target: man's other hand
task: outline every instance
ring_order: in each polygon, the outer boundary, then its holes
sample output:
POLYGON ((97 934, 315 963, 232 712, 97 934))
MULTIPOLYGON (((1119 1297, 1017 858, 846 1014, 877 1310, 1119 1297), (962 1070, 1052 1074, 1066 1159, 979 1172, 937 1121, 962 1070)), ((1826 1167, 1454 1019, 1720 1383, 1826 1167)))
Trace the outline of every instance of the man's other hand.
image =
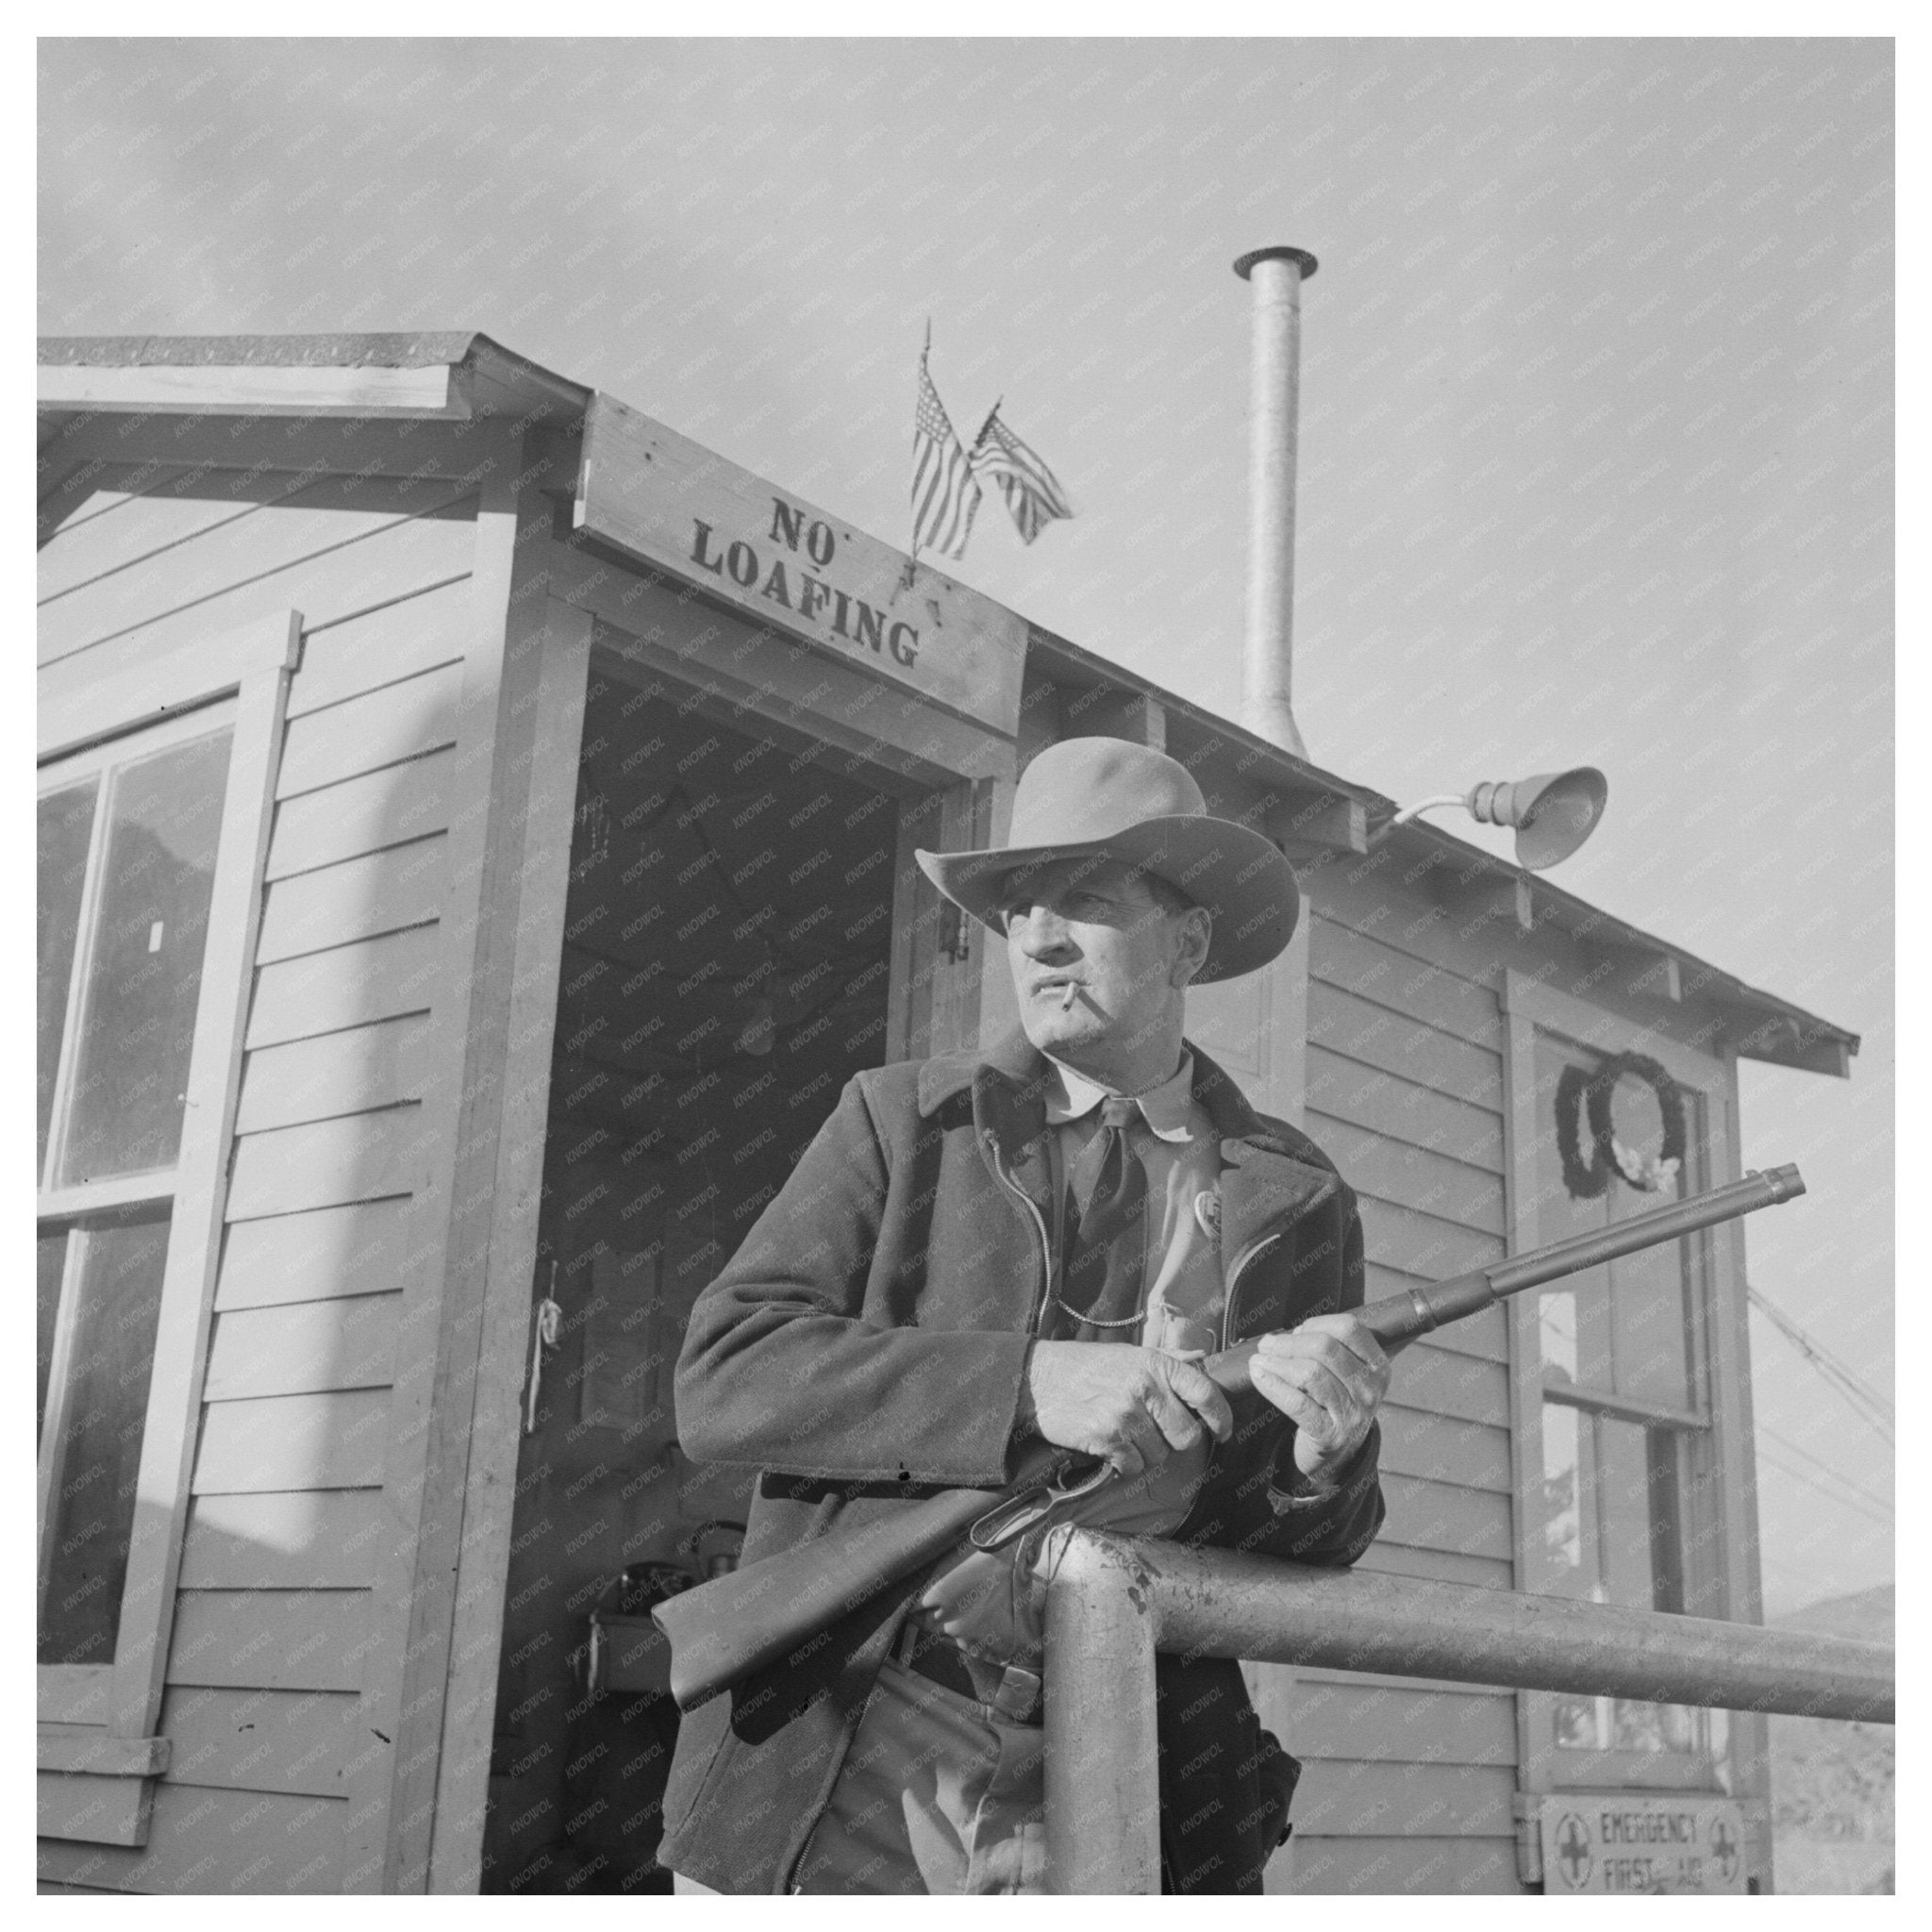
POLYGON ((1123 1476, 1131 1477, 1164 1462, 1173 1452, 1196 1447, 1208 1433, 1224 1441, 1233 1430, 1233 1414, 1225 1394, 1196 1363, 1160 1351, 1117 1343, 1039 1341, 1030 1349, 1019 1422, 1053 1444, 1108 1459, 1123 1476))
POLYGON ((1329 1484, 1365 1441, 1390 1381, 1391 1361, 1374 1334, 1353 1312, 1314 1316, 1291 1331, 1271 1333, 1260 1338, 1250 1372, 1255 1389, 1296 1424, 1294 1461, 1305 1477, 1317 1489, 1329 1484))

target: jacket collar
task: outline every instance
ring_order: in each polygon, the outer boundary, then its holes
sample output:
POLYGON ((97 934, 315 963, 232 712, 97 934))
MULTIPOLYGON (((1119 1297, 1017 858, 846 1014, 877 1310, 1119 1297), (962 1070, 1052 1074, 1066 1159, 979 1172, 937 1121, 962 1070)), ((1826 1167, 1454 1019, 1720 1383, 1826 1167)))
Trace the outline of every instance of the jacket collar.
MULTIPOLYGON (((1196 1042, 1186 1041, 1194 1062, 1193 1093, 1220 1135, 1222 1158, 1222 1251, 1225 1265, 1274 1224, 1291 1222, 1319 1206, 1342 1187, 1334 1171, 1304 1158, 1307 1144, 1292 1141, 1256 1113, 1238 1085, 1196 1042)), ((1054 1068, 1017 1026, 983 1052, 960 1052, 933 1058, 923 1064, 918 1080, 919 1111, 927 1118, 958 1094, 971 1091, 975 1130, 983 1138, 990 1134, 1015 1179, 1043 1210, 1050 1208, 1050 1171, 1045 1155, 1045 1095, 1054 1068)))

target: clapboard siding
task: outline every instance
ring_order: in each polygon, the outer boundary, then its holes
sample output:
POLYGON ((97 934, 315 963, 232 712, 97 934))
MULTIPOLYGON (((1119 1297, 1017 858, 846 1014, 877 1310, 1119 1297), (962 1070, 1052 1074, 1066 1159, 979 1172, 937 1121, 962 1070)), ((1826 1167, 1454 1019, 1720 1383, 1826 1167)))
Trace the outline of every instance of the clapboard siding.
POLYGON ((1308 1129, 1358 1193, 1457 1222, 1462 1226, 1501 1239, 1506 1231, 1503 1182, 1500 1175, 1462 1159, 1402 1142, 1311 1108, 1307 1115, 1308 1129))
POLYGON ((1411 1547, 1396 1541, 1385 1531, 1357 1561, 1357 1568, 1374 1573, 1462 1584, 1479 1588, 1507 1590, 1514 1588, 1514 1565, 1507 1559, 1470 1556, 1426 1547, 1411 1547))
POLYGON ((433 923, 440 917, 446 867, 447 837, 441 834, 270 883, 266 889, 257 955, 259 966, 358 940, 433 923))
MULTIPOLYGON (((94 641, 55 637, 60 654, 44 661, 48 670, 74 666, 75 658, 87 658, 97 675, 109 675, 242 625, 293 608, 321 623, 342 619, 414 593, 431 582, 451 580, 469 572, 474 555, 473 527, 467 523, 407 524, 374 541, 308 558, 287 568, 245 578, 198 600, 175 607, 94 641)), ((66 601, 49 608, 48 621, 69 608, 66 601)), ((42 622, 43 634, 60 629, 53 622, 42 622)))
MULTIPOLYGON (((138 490, 97 489, 80 493, 79 507, 66 514, 39 553, 36 599, 42 607, 111 575, 129 571, 173 548, 191 541, 210 540, 238 519, 258 513, 258 506, 223 497, 196 496, 197 482, 191 473, 172 472, 138 490)), ((132 478, 132 466, 116 466, 121 478, 132 478)))
POLYGON ((1311 1838, 1397 1838, 1511 1834, 1515 1779, 1513 1767, 1460 1763, 1431 1763, 1341 1757, 1312 1761, 1296 1793, 1293 1809, 1297 1832, 1311 1838))
POLYGON ((1291 1864, 1293 1891, 1316 1895, 1520 1894, 1513 1832, 1507 1837, 1295 1838, 1291 1864))
POLYGON ((1362 1214, 1368 1260, 1400 1273, 1430 1281, 1493 1264, 1504 1257, 1504 1240, 1428 1213, 1366 1194, 1362 1197, 1362 1214))
POLYGON ((1465 1421, 1491 1423, 1507 1429, 1508 1414, 1508 1375, 1505 1362, 1440 1346, 1437 1336, 1410 1343, 1395 1359, 1389 1398, 1410 1407, 1465 1421))
POLYGON ((1308 1026, 1311 1044, 1466 1103, 1499 1111, 1502 1104, 1501 1056, 1496 1050, 1468 1042, 1341 988, 1312 978, 1309 986, 1308 1026))
POLYGON ((296 1304, 352 1293, 376 1292, 403 1287, 424 1264, 425 1256, 408 1198, 391 1198, 315 1209, 230 1224, 225 1233, 215 1304, 216 1311, 296 1304))
POLYGON ((183 1589, 366 1588, 373 1583, 389 1531, 380 1491, 375 1490, 307 1491, 196 1496, 191 1506, 178 1582, 183 1589))
POLYGON ((355 1690, 360 1688, 368 1649, 368 1592, 360 1591, 183 1590, 179 1593, 167 1669, 168 1684, 293 1690, 355 1690))
POLYGON ((271 880, 283 879, 347 858, 411 841, 448 828, 454 760, 446 751, 344 780, 283 801, 276 808, 265 876, 271 880))
POLYGON ((300 668, 291 685, 288 711, 291 721, 376 690, 391 687, 462 658, 480 625, 470 576, 466 575, 423 588, 384 606, 330 624, 306 623, 300 668))
MULTIPOLYGON (((476 493, 441 480, 428 487, 392 479, 324 478, 292 491, 288 472, 252 479, 246 472, 211 471, 197 481, 195 496, 151 496, 144 556, 116 541, 116 516, 91 521, 75 533, 83 548, 92 532, 97 573, 41 609, 39 662, 50 663, 140 630, 153 649, 163 636, 227 628, 249 613, 236 609, 251 591, 322 619, 387 600, 470 564, 476 493), (313 611, 290 587, 304 580, 332 588, 335 607, 313 611), (241 513, 210 523, 208 508, 225 497, 241 513), (153 541, 172 512, 179 536, 158 549, 153 541)), ((58 536, 40 555, 58 558, 62 539, 58 536)))
POLYGON ((1287 1747, 1299 1757, 1351 1760, 1378 1759, 1514 1767, 1517 1750, 1513 1696, 1488 1690, 1427 1690, 1350 1681, 1329 1682, 1304 1680, 1299 1684, 1287 1747))
POLYGON ((196 1494, 375 1487, 382 1483, 389 1406, 387 1391, 368 1390, 285 1395, 209 1404, 205 1410, 192 1487, 196 1494))
POLYGON ((149 1842, 142 1851, 42 1840, 38 1851, 40 1874, 56 1883, 74 1875, 92 1885, 130 1892, 225 1894, 334 1893, 342 1890, 346 1800, 211 1789, 163 1779, 156 1787, 149 1842))
POLYGON ((435 926, 418 926, 270 964, 258 970, 245 1042, 251 1048, 327 1034, 396 1015, 423 1012, 431 1007, 443 967, 435 926))
POLYGON ((1385 1474, 1381 1482, 1389 1519, 1384 1534, 1390 1541, 1407 1545, 1509 1561, 1513 1556, 1511 1498, 1496 1491, 1396 1474, 1385 1474))
POLYGON ((320 1796, 342 1796, 344 1766, 354 1753, 375 1741, 357 1727, 359 1699, 353 1693, 179 1686, 165 1692, 158 1731, 171 1741, 170 1777, 199 1786, 320 1796))
POLYGON ((1311 1043, 1307 1052, 1307 1107, 1323 1114, 1409 1144, 1449 1154, 1500 1174, 1504 1154, 1502 1113, 1495 1108, 1474 1105, 1311 1043))
POLYGON ((288 1214, 306 1209, 410 1193, 420 1187, 439 1135, 438 1124, 425 1119, 422 1107, 412 1103, 380 1111, 358 1114, 242 1136, 236 1142, 227 1209, 229 1221, 288 1214))
POLYGON ((1463 1421, 1413 1407, 1391 1396, 1381 1409, 1382 1441, 1381 1464, 1383 1471, 1489 1490, 1507 1496, 1510 1488, 1510 1443, 1507 1424, 1463 1421))
POLYGON ((364 694, 352 696, 290 720, 277 781, 277 797, 284 800, 452 745, 456 737, 461 692, 461 663, 445 663, 364 694))
POLYGON ((205 1401, 221 1402, 256 1397, 388 1386, 393 1378, 401 1294, 396 1291, 272 1307, 233 1310, 216 1315, 204 1390, 205 1401))
POLYGON ((1337 986, 1474 1044, 1501 1053, 1503 1043, 1503 1023, 1495 991, 1343 924, 1331 917, 1317 915, 1311 924, 1309 965, 1310 977, 1337 986))
POLYGON ((244 1135, 422 1099, 442 1035, 430 1015, 414 1015, 254 1050, 245 1056, 236 1130, 244 1135))

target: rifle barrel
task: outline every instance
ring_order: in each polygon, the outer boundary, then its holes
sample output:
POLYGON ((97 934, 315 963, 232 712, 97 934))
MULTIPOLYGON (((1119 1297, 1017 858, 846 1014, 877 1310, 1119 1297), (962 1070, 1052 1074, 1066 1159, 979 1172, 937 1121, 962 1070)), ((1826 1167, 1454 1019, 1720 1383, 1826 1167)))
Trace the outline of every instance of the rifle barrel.
POLYGON ((1477 1311, 1496 1300, 1803 1194, 1806 1185, 1796 1166, 1784 1164, 1585 1235, 1572 1237, 1483 1269, 1379 1300, 1361 1310, 1363 1319, 1382 1341, 1401 1341, 1477 1311))

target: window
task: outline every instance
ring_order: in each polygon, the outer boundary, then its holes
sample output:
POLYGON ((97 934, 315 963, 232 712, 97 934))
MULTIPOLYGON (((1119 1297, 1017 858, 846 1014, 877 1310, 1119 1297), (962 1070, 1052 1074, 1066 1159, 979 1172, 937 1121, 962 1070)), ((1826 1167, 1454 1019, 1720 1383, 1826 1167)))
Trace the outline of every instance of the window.
MULTIPOLYGON (((1707 1428, 1698 1324, 1701 1268, 1688 1240, 1640 1252, 1541 1291, 1539 1314, 1543 1491, 1541 1591, 1679 1613, 1686 1608, 1685 1491, 1694 1454, 1691 1433, 1707 1428)), ((1562 1171, 1558 1097, 1566 1068, 1594 1076, 1604 1059, 1538 1029, 1535 1087, 1539 1122, 1557 1130, 1537 1136, 1537 1208, 1540 1242, 1591 1232, 1703 1189, 1696 1096, 1678 1093, 1686 1114, 1686 1154, 1673 1183, 1643 1192, 1612 1174, 1600 1196, 1576 1198, 1562 1171)), ((1608 1698, 1558 1697, 1555 1707, 1556 1744, 1567 1750, 1706 1751, 1705 1712, 1608 1698)), ((1624 1074, 1607 1094, 1616 1133, 1640 1158, 1660 1155, 1664 1130, 1658 1097, 1645 1080, 1624 1074)))
POLYGON ((300 621, 287 611, 116 671, 94 672, 86 655, 42 666, 38 707, 37 1219, 38 1628, 42 1834, 130 1846, 144 1842, 163 1673, 195 1437, 275 774, 300 621))
MULTIPOLYGON (((1515 1351, 1524 1458, 1520 1586, 1531 1591, 1670 1612, 1723 1617, 1739 1596, 1744 1509, 1715 1418, 1738 1413, 1717 1392, 1733 1386, 1740 1360, 1726 1332, 1728 1234, 1716 1230, 1645 1250, 1524 1296, 1516 1312, 1515 1351)), ((1606 1011, 1509 975, 1514 1246, 1519 1250, 1603 1228, 1729 1179, 1724 1064, 1657 1040, 1606 1011), (1599 1120, 1607 1118, 1620 1153, 1607 1173, 1588 1116, 1586 1083, 1598 1083, 1599 1120), (1667 1110, 1676 1114, 1682 1143, 1674 1170, 1665 1164, 1667 1110)), ((1724 1712, 1612 1697, 1524 1692, 1529 1782, 1538 1789, 1598 1785, 1729 1788, 1731 1730, 1724 1712)))
POLYGON ((43 767, 38 822, 38 1409, 40 1468, 39 1661, 56 1665, 108 1665, 116 1649, 215 867, 233 738, 231 703, 43 767))

